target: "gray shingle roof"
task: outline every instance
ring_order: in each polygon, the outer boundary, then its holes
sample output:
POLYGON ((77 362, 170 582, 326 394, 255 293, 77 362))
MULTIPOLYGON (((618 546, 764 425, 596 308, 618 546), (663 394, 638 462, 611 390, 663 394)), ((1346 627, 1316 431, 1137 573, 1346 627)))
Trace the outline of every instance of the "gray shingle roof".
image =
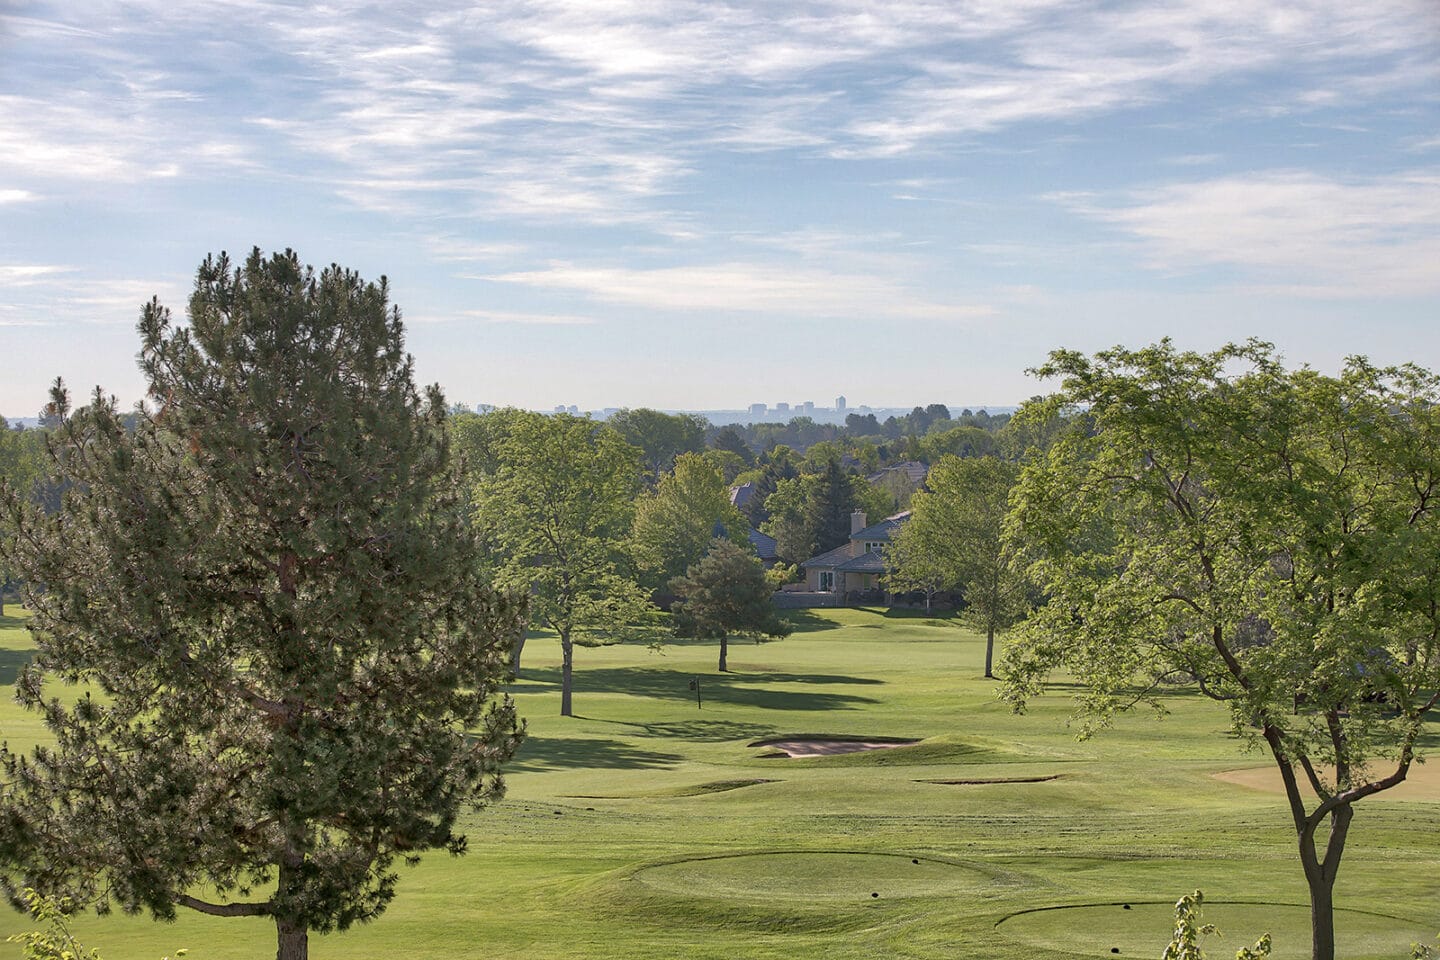
POLYGON ((879 523, 868 526, 855 533, 851 534, 850 540, 888 541, 893 531, 910 517, 908 511, 883 520, 879 523))
POLYGON ((748 536, 749 541, 754 547, 758 556, 762 560, 771 560, 778 559, 777 544, 775 539, 752 527, 749 531, 748 536))
POLYGON ((848 543, 803 562, 801 567, 821 567, 836 568, 850 558, 850 546, 848 543))
POLYGON ((869 552, 848 560, 834 568, 839 571, 861 573, 873 573, 878 574, 885 573, 887 569, 883 554, 879 552, 869 552))

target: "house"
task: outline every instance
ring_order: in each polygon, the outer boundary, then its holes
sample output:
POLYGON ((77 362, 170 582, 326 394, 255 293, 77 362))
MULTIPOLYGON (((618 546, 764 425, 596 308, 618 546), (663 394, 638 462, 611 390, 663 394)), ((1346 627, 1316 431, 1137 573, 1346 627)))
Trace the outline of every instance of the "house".
POLYGON ((851 517, 851 535, 846 544, 801 563, 806 573, 807 591, 814 593, 834 594, 841 597, 881 590, 880 599, 884 599, 881 577, 887 570, 884 554, 893 534, 910 516, 909 510, 889 517, 877 524, 868 525, 864 511, 855 511, 851 517))

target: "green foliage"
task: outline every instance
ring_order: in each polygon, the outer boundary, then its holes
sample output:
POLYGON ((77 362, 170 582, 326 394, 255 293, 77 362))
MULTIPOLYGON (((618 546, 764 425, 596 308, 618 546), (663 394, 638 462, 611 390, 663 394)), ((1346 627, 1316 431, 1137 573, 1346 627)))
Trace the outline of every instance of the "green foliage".
POLYGON ((772 592, 777 591, 786 583, 797 582, 803 578, 803 572, 797 565, 778 562, 765 572, 766 580, 770 587, 772 592))
POLYGON ((722 476, 702 454, 682 454, 676 459, 673 471, 662 476, 654 491, 641 497, 636 505, 631 540, 633 554, 645 584, 654 588, 662 588, 703 556, 715 535, 717 524, 737 543, 747 543, 748 522, 730 502, 728 488, 722 476))
POLYGON ((734 542, 724 538, 715 540, 703 558, 689 568, 686 575, 671 580, 671 589, 679 597, 672 610, 677 635, 720 640, 719 670, 727 671, 727 639, 731 634, 757 638, 782 638, 791 632, 791 626, 777 616, 772 600, 773 591, 757 558, 734 542))
POLYGON ((931 432, 920 440, 921 461, 933 464, 946 455, 964 458, 996 455, 1000 449, 995 434, 978 427, 969 425, 959 425, 931 432))
POLYGON ((1029 551, 1032 571, 1050 599, 1024 627, 1008 658, 1007 697, 1021 707, 1055 667, 1070 671, 1084 688, 1080 706, 1091 727, 1138 703, 1153 702, 1162 684, 1186 680, 1229 708, 1235 732, 1266 745, 1282 775, 1317 918, 1317 960, 1328 956, 1330 899, 1355 802, 1403 782, 1416 756, 1425 715, 1440 699, 1440 520, 1440 381, 1415 366, 1379 369, 1353 358, 1337 377, 1284 369, 1268 345, 1253 342, 1204 355, 1178 352, 1168 342, 1136 352, 1116 348, 1094 358, 1058 351, 1039 373, 1064 378, 1062 391, 1049 401, 1052 412, 1088 407, 1088 429, 1063 431, 1025 470, 1014 498, 1011 535, 1029 551), (1320 798, 1311 806, 1301 780, 1320 798))
POLYGON ((889 556, 896 571, 889 577, 893 589, 961 590, 965 603, 963 617, 974 627, 987 635, 985 676, 992 676, 994 636, 1021 618, 1027 607, 1026 583, 1012 547, 1003 536, 1010 491, 1020 471, 1017 465, 994 457, 963 459, 948 455, 932 468, 927 478, 928 492, 918 493, 912 501, 912 518, 897 531, 889 556))
POLYGON ((636 495, 640 488, 640 452, 609 427, 578 417, 509 411, 503 428, 494 439, 494 469, 482 475, 475 488, 475 524, 494 551, 490 562, 497 582, 514 590, 529 590, 532 618, 559 633, 565 654, 561 714, 570 716, 574 643, 613 636, 651 617, 647 595, 625 572, 636 495))
POLYGON ((514 709, 500 693, 508 641, 523 622, 523 605, 493 592, 476 574, 464 487, 450 462, 440 392, 417 393, 387 288, 334 266, 316 275, 289 252, 265 259, 255 250, 241 267, 222 255, 201 265, 185 326, 153 300, 140 317, 141 365, 159 410, 142 415, 133 429, 100 392, 72 416, 63 389, 54 394, 53 471, 71 484, 62 511, 51 514, 10 494, 3 509, 21 535, 5 543, 6 554, 36 588, 27 592, 39 651, 17 685, 21 702, 42 718, 53 740, 28 757, 4 753, 6 788, 0 843, 8 878, 54 895, 171 918, 179 905, 216 915, 273 917, 286 956, 303 955, 306 931, 343 929, 381 914, 396 892, 394 862, 436 848, 464 851, 456 817, 501 796, 500 766, 519 742, 514 709), (80 686, 52 697, 53 679, 80 686))
MULTIPOLYGON (((6 942, 21 944, 23 960, 103 960, 97 948, 87 948, 76 939, 70 928, 70 918, 75 908, 74 902, 61 898, 45 896, 28 887, 18 893, 27 913, 36 921, 44 925, 44 929, 28 931, 7 937, 6 942)), ((174 952, 174 960, 180 960, 189 952, 182 948, 174 952)), ((168 955, 161 960, 173 960, 168 955)))
POLYGON ((701 452, 705 449, 704 436, 708 422, 701 416, 694 414, 668 414, 648 408, 621 409, 610 417, 607 422, 622 438, 642 452, 642 461, 651 478, 656 479, 671 468, 679 454, 701 452))
POLYGON ((710 445, 715 451, 732 453, 741 459, 746 468, 753 466, 755 462, 754 453, 734 425, 719 429, 710 441, 710 445))
POLYGON ((885 492, 876 489, 862 477, 844 472, 837 459, 830 459, 819 473, 803 475, 780 481, 766 502, 769 518, 761 529, 777 540, 777 553, 787 562, 798 563, 848 542, 851 530, 851 516, 856 509, 866 513, 868 522, 876 522, 885 516, 891 501, 885 492))
MULTIPOLYGON (((1166 947, 1160 960, 1206 960, 1200 941, 1203 936, 1220 934, 1215 925, 1202 922, 1203 893, 1197 889, 1195 892, 1181 897, 1175 905, 1175 923, 1171 942, 1166 947)), ((1266 932, 1252 947, 1243 947, 1235 954, 1236 960, 1265 960, 1271 955, 1271 936, 1266 932)))
POLYGON ((734 482, 736 477, 746 471, 746 463, 739 455, 727 450, 710 449, 705 451, 702 455, 706 461, 720 473, 725 484, 729 485, 734 482))

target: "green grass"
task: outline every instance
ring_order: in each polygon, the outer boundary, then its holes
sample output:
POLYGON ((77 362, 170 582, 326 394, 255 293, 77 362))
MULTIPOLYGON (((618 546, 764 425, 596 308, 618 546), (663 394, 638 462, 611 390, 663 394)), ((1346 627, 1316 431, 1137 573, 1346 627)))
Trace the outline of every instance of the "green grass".
MULTIPOLYGON (((512 766, 508 799, 468 822, 471 854, 461 859, 433 855, 403 873, 399 897, 382 919, 344 934, 311 938, 316 958, 749 958, 855 960, 883 957, 1007 959, 1156 956, 1168 933, 1169 901, 1199 886, 1226 936, 1210 952, 1222 958, 1268 929, 1277 937, 1277 957, 1305 955, 1304 889, 1281 797, 1213 781, 1210 773, 1265 762, 1229 737, 1223 710, 1194 696, 1176 696, 1165 719, 1136 714, 1090 742, 1076 742, 1064 692, 1044 698, 1018 718, 994 700, 994 683, 979 677, 984 641, 946 621, 873 610, 805 611, 794 635, 780 642, 731 647, 732 675, 715 674, 713 644, 676 644, 658 656, 635 644, 578 650, 575 719, 558 718, 558 646, 544 635, 529 641, 516 693, 530 736, 512 766), (814 759, 785 760, 752 743, 796 734, 921 739, 911 747, 814 759), (698 710, 687 681, 701 677, 703 704, 698 710)), ((1440 931, 1440 802, 1374 799, 1360 804, 1337 890, 1343 956, 1353 960, 1405 957, 1409 940, 1440 931)), ((85 919, 78 930, 110 960, 153 960, 183 945, 196 960, 274 956, 273 933, 264 922, 186 916, 171 926, 140 918, 85 919)), ((0 619, 0 670, 22 663, 28 639, 16 619, 0 619)), ((7 702, 0 706, 0 730, 14 744, 38 736, 36 723, 7 702)), ((23 916, 5 915, 0 936, 26 927, 23 916)))

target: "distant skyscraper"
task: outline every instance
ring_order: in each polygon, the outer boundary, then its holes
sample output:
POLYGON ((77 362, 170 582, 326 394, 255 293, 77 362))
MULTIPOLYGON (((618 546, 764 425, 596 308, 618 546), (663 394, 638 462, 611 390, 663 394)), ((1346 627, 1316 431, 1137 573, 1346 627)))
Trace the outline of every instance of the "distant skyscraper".
POLYGON ((755 403, 750 405, 749 412, 752 417, 763 419, 767 411, 767 405, 764 403, 755 403))
POLYGON ((835 401, 835 408, 838 413, 843 413, 846 409, 846 399, 843 395, 837 397, 835 401))
POLYGON ((790 409, 790 405, 786 402, 777 402, 775 409, 777 413, 788 413, 790 409))
POLYGON ((810 415, 814 413, 815 405, 813 401, 805 401, 800 406, 803 411, 806 415, 810 415))

